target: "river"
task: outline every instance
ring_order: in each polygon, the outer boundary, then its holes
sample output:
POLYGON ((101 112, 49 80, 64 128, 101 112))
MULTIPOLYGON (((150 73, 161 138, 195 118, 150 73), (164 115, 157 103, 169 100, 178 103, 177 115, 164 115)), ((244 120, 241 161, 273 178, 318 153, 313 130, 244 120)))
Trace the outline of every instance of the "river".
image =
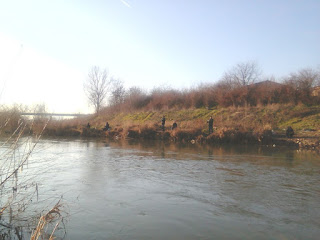
POLYGON ((300 152, 289 148, 245 146, 230 146, 186 145, 158 142, 108 142, 84 140, 63 140, 45 139, 40 142, 28 163, 29 169, 41 169, 44 164, 46 170, 37 174, 39 201, 61 195, 69 215, 65 224, 67 231, 65 239, 185 239, 320 239, 320 157, 312 152, 300 152))

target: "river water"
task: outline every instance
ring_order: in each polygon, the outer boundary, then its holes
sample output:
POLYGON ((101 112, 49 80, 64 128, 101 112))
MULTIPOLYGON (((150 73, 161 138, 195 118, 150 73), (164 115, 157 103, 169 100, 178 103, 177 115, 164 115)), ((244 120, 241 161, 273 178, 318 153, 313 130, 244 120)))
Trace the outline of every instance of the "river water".
POLYGON ((29 166, 46 165, 46 171, 38 175, 39 189, 39 199, 45 199, 49 196, 61 196, 68 210, 69 216, 66 223, 67 233, 65 239, 185 239, 319 239, 320 233, 320 158, 312 152, 300 152, 296 150, 276 147, 238 146, 212 146, 168 144, 161 142, 104 142, 73 140, 42 140, 29 162, 29 166))

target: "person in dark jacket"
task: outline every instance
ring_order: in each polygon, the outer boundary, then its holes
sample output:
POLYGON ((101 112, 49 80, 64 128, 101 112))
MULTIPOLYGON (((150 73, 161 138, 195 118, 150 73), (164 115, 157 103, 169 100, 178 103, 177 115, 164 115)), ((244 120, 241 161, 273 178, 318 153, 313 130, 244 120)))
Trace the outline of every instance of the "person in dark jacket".
POLYGON ((206 122, 208 122, 209 130, 209 134, 212 133, 213 133, 213 120, 212 115, 209 120, 206 122))
POLYGON ((291 126, 289 126, 286 131, 286 135, 288 138, 292 138, 294 134, 294 131, 291 126))
POLYGON ((104 128, 103 129, 104 131, 108 131, 110 128, 110 126, 108 122, 106 122, 106 124, 104 128))
POLYGON ((162 130, 165 131, 165 122, 166 120, 164 115, 161 121, 162 123, 162 130))
POLYGON ((175 120, 172 126, 172 130, 175 130, 173 129, 177 128, 177 124, 175 120))

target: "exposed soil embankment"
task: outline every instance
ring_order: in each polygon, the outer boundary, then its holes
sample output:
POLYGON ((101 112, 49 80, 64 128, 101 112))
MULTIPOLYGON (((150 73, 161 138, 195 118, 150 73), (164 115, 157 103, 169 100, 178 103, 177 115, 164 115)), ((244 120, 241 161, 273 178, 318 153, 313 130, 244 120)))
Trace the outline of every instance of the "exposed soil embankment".
POLYGON ((272 130, 266 130, 262 132, 247 131, 231 129, 215 129, 213 133, 209 134, 205 133, 202 129, 187 130, 179 129, 172 130, 168 128, 164 131, 146 126, 141 127, 139 126, 132 126, 125 129, 120 127, 106 131, 102 129, 84 127, 79 129, 79 128, 55 131, 51 130, 50 128, 45 131, 44 135, 51 136, 68 136, 90 138, 106 138, 115 140, 126 139, 155 140, 188 143, 186 142, 205 144, 246 144, 265 145, 274 147, 281 146, 286 146, 293 147, 297 149, 306 149, 318 151, 320 154, 320 142, 318 137, 312 137, 298 136, 289 138, 284 135, 275 134, 272 130))

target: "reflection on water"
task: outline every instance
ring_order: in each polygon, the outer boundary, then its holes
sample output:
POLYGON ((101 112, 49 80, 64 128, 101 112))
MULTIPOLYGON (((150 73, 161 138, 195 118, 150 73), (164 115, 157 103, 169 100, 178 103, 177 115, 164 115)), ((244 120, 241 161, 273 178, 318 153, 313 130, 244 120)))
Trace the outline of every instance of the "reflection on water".
POLYGON ((294 150, 269 147, 231 146, 184 145, 159 142, 109 142, 44 140, 41 144, 47 150, 40 153, 42 161, 49 161, 52 168, 41 179, 40 198, 53 193, 63 196, 68 203, 71 216, 68 223, 68 239, 317 239, 320 234, 320 209, 319 205, 320 193, 320 162, 317 156, 310 152, 298 152, 294 150))

